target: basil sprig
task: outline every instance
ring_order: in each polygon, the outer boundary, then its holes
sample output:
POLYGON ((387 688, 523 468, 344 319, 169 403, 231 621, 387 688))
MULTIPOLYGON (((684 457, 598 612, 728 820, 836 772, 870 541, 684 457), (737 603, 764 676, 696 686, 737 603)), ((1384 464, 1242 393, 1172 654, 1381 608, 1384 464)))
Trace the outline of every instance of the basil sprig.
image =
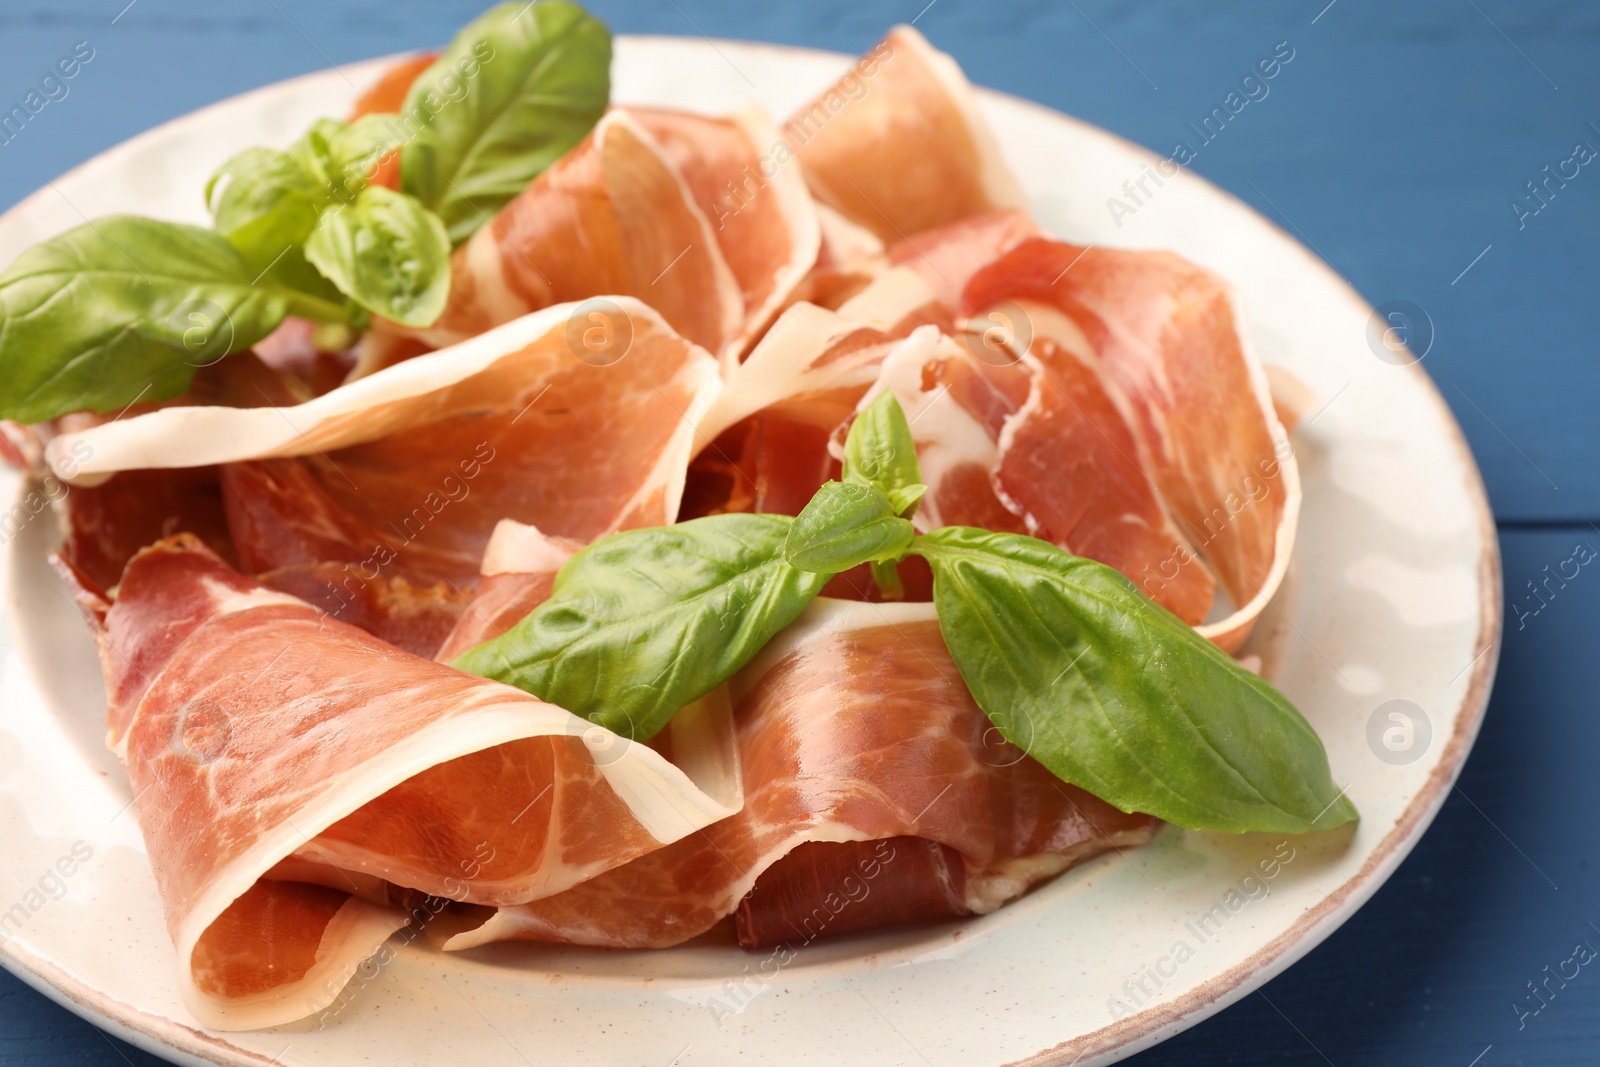
POLYGON ((249 348, 293 314, 337 327, 332 337, 367 328, 372 314, 418 329, 435 323, 448 301, 451 248, 583 137, 604 112, 609 95, 610 36, 605 26, 565 0, 500 4, 465 28, 412 88, 403 115, 372 115, 351 123, 323 118, 287 149, 250 148, 225 161, 205 189, 215 231, 122 216, 99 219, 31 248, 0 274, 0 417, 38 422, 77 410, 110 411, 136 400, 167 400, 186 391, 195 368, 249 348), (370 185, 380 159, 401 152, 401 191, 370 185))
POLYGON ((910 550, 915 531, 910 520, 925 493, 909 423, 892 393, 886 391, 870 404, 853 423, 845 444, 841 481, 825 483, 796 519, 786 546, 786 559, 797 568, 831 575, 868 563, 881 592, 891 600, 904 596, 896 565, 910 550))
POLYGON ((453 663, 457 668, 514 685, 632 739, 647 740, 684 706, 720 685, 799 615, 825 584, 826 576, 799 570, 784 562, 783 548, 792 520, 786 516, 726 513, 669 526, 626 531, 598 540, 575 555, 558 573, 551 597, 507 633, 467 651, 453 663))
POLYGON ((506 635, 467 652, 455 666, 510 683, 634 737, 649 736, 683 706, 725 680, 803 609, 830 575, 870 562, 891 595, 896 563, 914 553, 931 564, 940 630, 968 690, 1003 735, 1050 771, 1125 811, 1140 811, 1192 829, 1294 833, 1332 828, 1359 816, 1333 782, 1325 750, 1314 730, 1282 694, 1141 593, 1117 571, 1032 537, 950 526, 917 537, 909 521, 924 491, 908 424, 892 394, 886 393, 858 416, 847 439, 842 480, 825 484, 799 516, 726 515, 606 537, 574 557, 559 574, 553 598, 506 635))
POLYGON ((461 30, 439 59, 410 88, 401 118, 429 116, 401 154, 401 188, 441 217, 453 243, 462 243, 489 217, 577 143, 603 116, 610 94, 611 36, 605 25, 577 5, 560 0, 542 0, 533 4, 520 1, 497 5, 461 30))
POLYGON ((364 311, 416 328, 431 325, 444 310, 450 283, 450 245, 442 222, 414 198, 368 183, 378 160, 389 150, 387 122, 380 116, 367 116, 353 123, 322 118, 288 150, 249 148, 229 159, 208 184, 207 197, 218 230, 258 267, 310 288, 330 286, 364 311))

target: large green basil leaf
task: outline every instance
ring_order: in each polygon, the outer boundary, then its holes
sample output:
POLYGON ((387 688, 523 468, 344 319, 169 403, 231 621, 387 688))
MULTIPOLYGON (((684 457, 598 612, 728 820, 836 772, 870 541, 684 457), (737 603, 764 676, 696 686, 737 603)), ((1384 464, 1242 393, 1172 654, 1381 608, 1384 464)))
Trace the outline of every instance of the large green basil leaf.
POLYGON ((917 540, 916 550, 933 566, 935 603, 946 644, 977 702, 1005 736, 1057 775, 1125 811, 1141 811, 1186 827, 1229 831, 1300 832, 1330 828, 1357 818, 1356 809, 1332 782, 1326 753, 1314 730, 1282 694, 1143 596, 1115 570, 1029 537, 949 526, 917 540))
POLYGON ((559 572, 551 598, 504 635, 469 650, 454 662, 456 668, 514 685, 630 738, 642 740, 654 735, 681 708, 725 681, 796 617, 819 592, 827 577, 796 570, 784 561, 783 548, 792 520, 781 515, 725 514, 663 527, 627 531, 604 538, 577 553, 559 572))
POLYGON ((441 220, 413 198, 378 185, 364 188, 353 204, 328 209, 305 242, 305 257, 342 292, 366 310, 409 327, 426 327, 436 321, 445 308, 450 286, 450 243, 441 220))
POLYGON ((897 516, 897 509, 886 494, 876 486, 830 481, 821 487, 794 522, 787 537, 785 555, 791 565, 805 571, 833 575, 862 564, 899 560, 910 549, 915 532, 910 521, 897 516))
POLYGON ((27 249, 0 277, 0 417, 33 423, 76 410, 109 411, 139 400, 164 399, 183 394, 196 368, 253 345, 290 313, 325 321, 342 321, 344 309, 283 286, 272 276, 264 276, 220 234, 196 227, 127 216, 111 216, 89 223, 27 249))
POLYGON ((895 502, 898 512, 909 518, 923 495, 918 457, 908 421, 896 397, 891 391, 884 390, 852 423, 844 448, 843 475, 845 481, 878 486, 895 502))
POLYGON ((462 30, 431 68, 423 72, 408 93, 401 119, 420 127, 401 152, 401 187, 443 218, 453 243, 463 242, 485 220, 584 137, 605 112, 610 92, 611 36, 604 24, 566 0, 542 0, 532 4, 518 1, 497 5, 462 30))

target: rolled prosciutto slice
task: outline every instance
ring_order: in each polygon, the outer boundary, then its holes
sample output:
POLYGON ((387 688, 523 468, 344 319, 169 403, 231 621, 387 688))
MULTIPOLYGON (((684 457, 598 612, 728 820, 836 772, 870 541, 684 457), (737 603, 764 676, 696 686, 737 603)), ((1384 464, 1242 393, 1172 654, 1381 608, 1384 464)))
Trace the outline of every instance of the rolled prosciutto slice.
POLYGON ((741 804, 731 731, 718 727, 717 708, 697 704, 666 736, 678 764, 520 691, 411 655, 236 573, 191 536, 178 536, 145 549, 131 561, 108 610, 94 614, 106 677, 110 742, 126 763, 149 856, 178 955, 184 1001, 203 1026, 233 1030, 279 1025, 317 1012, 332 1003, 359 963, 408 922, 426 922, 449 901, 505 907, 561 891, 733 813, 741 804))
POLYGON ((548 308, 446 350, 411 359, 297 406, 252 410, 191 406, 168 409, 57 437, 46 450, 63 478, 85 482, 115 470, 224 465, 223 488, 233 539, 244 568, 255 573, 328 562, 351 566, 357 581, 375 582, 399 575, 419 586, 442 582, 471 588, 493 527, 503 517, 534 524, 552 535, 587 541, 618 529, 667 523, 676 515, 696 425, 722 388, 716 360, 675 333, 652 308, 620 296, 606 320, 609 347, 594 355, 576 335, 591 328, 572 305, 548 308), (74 446, 89 457, 75 462, 74 446))
POLYGON ((715 354, 739 342, 745 319, 745 298, 710 225, 677 167, 641 122, 623 110, 607 113, 589 136, 480 227, 452 256, 451 292, 445 312, 435 325, 414 334, 441 348, 550 305, 617 294, 634 296, 655 308, 676 331, 715 354))
POLYGON ((456 950, 499 940, 520 939, 630 948, 662 948, 688 941, 734 913, 754 888, 739 920, 753 944, 787 936, 803 938, 853 927, 849 919, 833 920, 832 896, 849 893, 850 882, 830 886, 820 873, 844 866, 865 877, 860 860, 872 858, 873 915, 886 921, 989 912, 1043 880, 1101 851, 1147 842, 1158 823, 1148 816, 1124 814, 1061 781, 1006 742, 972 701, 946 649, 930 604, 877 605, 821 599, 730 683, 747 801, 740 813, 562 893, 499 911, 444 943, 456 950))
MULTIPOLYGON (((1233 602, 1230 613, 1199 630, 1229 652, 1238 649, 1283 579, 1293 547, 1301 494, 1297 465, 1285 430, 1275 412, 1267 378, 1249 343, 1235 295, 1221 279, 1171 253, 1081 247, 1054 240, 1032 238, 973 276, 962 297, 963 314, 981 315, 999 302, 1013 302, 1031 321, 1035 354, 1053 372, 1073 372, 1074 363, 1098 366, 1124 410, 1138 454, 1133 458, 1156 487, 1193 551, 1177 550, 1128 576, 1158 600, 1208 564, 1233 602)), ((1038 418, 1054 418, 1066 404, 1038 406, 1038 418)))
POLYGON ((784 132, 803 165, 814 197, 887 243, 972 216, 1004 209, 1026 209, 1026 200, 979 111, 971 88, 954 59, 934 49, 915 28, 899 25, 869 51, 833 86, 789 118, 784 132))

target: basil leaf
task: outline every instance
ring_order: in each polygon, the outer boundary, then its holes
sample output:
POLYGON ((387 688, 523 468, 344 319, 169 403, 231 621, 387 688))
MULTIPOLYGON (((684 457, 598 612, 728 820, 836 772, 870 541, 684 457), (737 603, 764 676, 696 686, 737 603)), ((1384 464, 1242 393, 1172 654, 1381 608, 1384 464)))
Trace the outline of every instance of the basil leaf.
POLYGON ((833 575, 862 564, 898 560, 909 550, 915 533, 911 523, 899 516, 888 495, 875 486, 831 481, 822 486, 792 524, 785 546, 785 557, 791 565, 804 571, 833 575))
POLYGON ((444 310, 450 287, 450 243, 441 220, 411 197, 380 186, 364 188, 353 204, 328 209, 305 243, 305 257, 342 292, 364 309, 408 327, 430 326, 444 310))
POLYGON ((321 211, 329 199, 327 191, 293 154, 265 148, 249 148, 233 156, 216 172, 206 190, 207 204, 214 218, 214 227, 260 271, 276 263, 286 250, 299 246, 314 229, 321 211))
POLYGON ((888 496, 896 514, 909 518, 914 512, 927 491, 927 485, 919 484, 905 485, 890 491, 888 496))
POLYGON ((258 270, 222 236, 202 228, 128 216, 110 216, 81 226, 27 249, 0 277, 0 417, 34 423, 76 410, 110 411, 138 400, 165 399, 183 394, 196 368, 252 346, 290 313, 326 321, 343 320, 343 308, 288 288, 258 270))
POLYGON ((381 157, 395 148, 394 117, 375 114, 361 117, 353 123, 325 118, 316 120, 306 134, 285 153, 320 189, 323 204, 349 203, 368 185, 373 171, 381 157))
POLYGON ((735 513, 702 518, 670 526, 627 531, 598 540, 570 559, 557 576, 552 596, 507 633, 466 652, 453 663, 459 669, 512 684, 627 737, 644 740, 656 733, 679 709, 721 684, 800 614, 827 580, 784 563, 783 548, 792 520, 784 516, 735 513))
POLYGON ((894 394, 886 390, 856 417, 846 438, 843 466, 844 480, 877 486, 898 503, 897 512, 910 518, 922 494, 911 489, 922 482, 915 446, 907 420, 894 394))
POLYGON ((527 3, 519 1, 497 5, 462 30, 433 65, 421 74, 408 93, 401 118, 421 126, 401 153, 401 190, 415 196, 443 219, 453 242, 458 244, 587 134, 605 112, 610 92, 611 37, 605 25, 574 4, 556 0, 527 3))
POLYGON ((328 141, 328 155, 326 164, 332 176, 333 194, 338 199, 347 200, 366 188, 383 157, 399 149, 403 132, 393 115, 369 114, 349 123, 340 123, 341 128, 328 141))
POLYGON ((1358 817, 1332 781, 1326 753, 1315 731, 1282 695, 1163 609, 1149 602, 1115 570, 1029 537, 949 526, 917 540, 916 550, 933 566, 935 603, 945 640, 970 691, 1004 736, 1063 779, 1126 811, 1142 811, 1185 827, 1226 831, 1300 832, 1334 827, 1358 817))

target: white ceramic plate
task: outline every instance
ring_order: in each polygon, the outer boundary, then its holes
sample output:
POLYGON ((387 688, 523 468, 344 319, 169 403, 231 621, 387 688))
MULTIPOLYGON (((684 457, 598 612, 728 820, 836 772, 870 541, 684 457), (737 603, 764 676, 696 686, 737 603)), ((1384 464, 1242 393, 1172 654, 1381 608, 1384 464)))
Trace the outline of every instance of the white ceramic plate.
MULTIPOLYGON (((10 555, 2 580, 9 608, 0 635, 0 917, 4 964, 38 989, 132 1042, 185 1063, 305 1065, 578 1062, 699 1065, 815 1062, 885 1064, 1107 1064, 1190 1026, 1266 982, 1330 934, 1393 872, 1437 812, 1478 730, 1498 654, 1501 594, 1496 539, 1479 477, 1455 423, 1424 373, 1378 359, 1368 338, 1371 311, 1347 284, 1283 232, 1228 195, 1186 173, 1170 179, 1118 229, 1105 202, 1155 157, 1105 132, 1021 100, 984 92, 981 102, 1045 227, 1077 241, 1175 249, 1238 284, 1262 358, 1291 370, 1328 404, 1295 434, 1306 490, 1295 571, 1253 640, 1271 676, 1319 729, 1337 777, 1364 814, 1358 827, 1292 842, 1165 829, 1147 849, 1091 862, 985 919, 807 946, 775 976, 762 977, 755 957, 727 944, 643 954, 511 945, 456 957, 408 947, 328 1024, 222 1036, 196 1028, 177 997, 174 959, 121 767, 102 745, 103 691, 90 637, 42 559, 53 537, 48 512, 0 524, 10 555)), ((316 116, 339 115, 383 67, 373 62, 269 86, 159 127, 96 158, 0 217, 0 265, 40 238, 116 210, 203 223, 202 187, 215 165, 245 145, 288 143, 316 116)), ((722 113, 753 99, 781 117, 837 77, 848 60, 823 53, 726 42, 633 38, 617 42, 616 98, 722 113)))

